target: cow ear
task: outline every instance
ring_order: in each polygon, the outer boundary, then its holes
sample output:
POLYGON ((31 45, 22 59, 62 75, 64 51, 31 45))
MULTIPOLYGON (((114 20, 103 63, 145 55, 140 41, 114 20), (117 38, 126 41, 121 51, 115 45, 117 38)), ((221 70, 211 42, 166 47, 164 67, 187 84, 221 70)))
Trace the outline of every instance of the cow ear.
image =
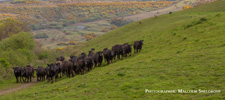
POLYGON ((50 66, 50 64, 46 64, 49 66, 50 66))
POLYGON ((140 40, 143 42, 145 40, 140 40))

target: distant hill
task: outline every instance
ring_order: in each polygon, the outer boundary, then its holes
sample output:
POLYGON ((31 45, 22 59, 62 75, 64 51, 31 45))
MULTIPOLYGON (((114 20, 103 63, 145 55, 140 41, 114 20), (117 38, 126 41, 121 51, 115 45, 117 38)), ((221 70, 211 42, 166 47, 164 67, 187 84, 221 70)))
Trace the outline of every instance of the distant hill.
POLYGON ((95 51, 101 51, 106 47, 111 48, 113 45, 127 43, 131 44, 136 40, 144 40, 143 50, 138 54, 133 54, 126 59, 113 61, 113 64, 108 65, 104 62, 102 67, 98 67, 89 72, 84 75, 78 75, 72 78, 63 78, 52 84, 46 82, 39 82, 31 87, 12 93, 7 94, 0 97, 1 100, 14 99, 87 99, 100 100, 113 99, 124 100, 133 99, 156 100, 169 100, 173 99, 182 100, 225 100, 223 91, 225 90, 225 72, 224 74, 225 66, 225 39, 224 34, 225 30, 224 26, 225 14, 225 0, 221 0, 212 3, 199 6, 194 8, 150 18, 135 22, 117 29, 92 40, 78 47, 79 46, 74 47, 73 50, 78 50, 77 55, 82 52, 88 52, 91 48, 95 48, 95 51), (197 90, 199 93, 145 93, 145 89, 152 90, 173 90, 177 91, 178 89, 189 90, 197 90), (220 93, 206 93, 212 90, 220 90, 220 93), (200 93, 199 90, 207 90, 203 93, 200 93))

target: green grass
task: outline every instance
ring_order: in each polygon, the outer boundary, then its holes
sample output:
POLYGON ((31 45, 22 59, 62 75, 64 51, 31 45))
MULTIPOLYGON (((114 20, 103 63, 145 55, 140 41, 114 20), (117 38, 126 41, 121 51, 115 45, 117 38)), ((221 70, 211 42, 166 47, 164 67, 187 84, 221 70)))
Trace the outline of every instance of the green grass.
POLYGON ((225 17, 225 1, 224 0, 214 3, 203 5, 192 9, 176 12, 170 15, 168 14, 162 15, 157 18, 150 18, 142 20, 142 24, 135 22, 117 29, 92 40, 75 49, 80 49, 80 52, 84 51, 86 52, 94 47, 98 51, 106 47, 111 48, 112 45, 120 43, 121 44, 127 42, 131 43, 136 40, 144 40, 143 50, 138 54, 134 54, 130 57, 126 58, 123 60, 118 60, 107 66, 105 62, 102 67, 96 68, 90 72, 84 75, 80 75, 73 78, 64 78, 53 84, 45 82, 40 82, 28 88, 15 93, 10 93, 0 97, 0 99, 6 100, 17 99, 84 99, 103 100, 107 99, 130 100, 128 99, 163 100, 193 100, 197 99, 208 100, 220 100, 225 99, 224 95, 225 85, 225 72, 224 74, 225 66, 224 55, 225 47, 225 21, 224 23, 225 17), (174 90, 181 89, 194 90, 192 89, 222 90, 222 93, 214 94, 207 94, 203 93, 193 94, 163 94, 145 93, 145 89, 154 90, 174 90))

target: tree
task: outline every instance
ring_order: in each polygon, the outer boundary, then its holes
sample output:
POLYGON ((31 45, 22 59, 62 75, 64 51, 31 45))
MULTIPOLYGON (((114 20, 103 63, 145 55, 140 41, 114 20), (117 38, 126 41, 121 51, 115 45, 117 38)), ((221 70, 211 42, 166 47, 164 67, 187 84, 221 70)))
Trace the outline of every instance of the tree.
POLYGON ((3 39, 0 43, 0 51, 3 50, 3 51, 12 50, 22 49, 33 50, 34 46, 35 48, 35 44, 33 38, 33 37, 30 33, 26 32, 21 32, 17 34, 15 34, 13 35, 8 38, 3 39))
POLYGON ((14 19, 7 18, 5 19, 0 20, 0 41, 5 38, 9 37, 11 35, 16 34, 23 31, 26 32, 30 31, 30 29, 28 27, 28 23, 24 23, 14 19))

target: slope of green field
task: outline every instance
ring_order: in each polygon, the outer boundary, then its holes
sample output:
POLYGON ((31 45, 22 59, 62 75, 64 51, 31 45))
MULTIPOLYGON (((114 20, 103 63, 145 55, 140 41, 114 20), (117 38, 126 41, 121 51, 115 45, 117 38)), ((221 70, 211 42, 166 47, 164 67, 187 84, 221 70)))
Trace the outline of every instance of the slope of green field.
POLYGON ((112 45, 120 43, 121 44, 126 42, 131 43, 136 40, 144 40, 143 50, 138 54, 134 54, 130 57, 120 60, 115 61, 111 64, 106 66, 105 62, 102 67, 98 67, 84 75, 79 75, 72 78, 64 78, 53 84, 45 82, 39 82, 31 87, 19 91, 15 93, 10 93, 0 97, 1 100, 14 99, 80 99, 93 99, 91 100, 110 99, 126 100, 130 99, 163 100, 193 100, 197 99, 212 100, 220 100, 225 99, 225 83, 224 85, 225 77, 225 60, 224 62, 225 54, 225 0, 223 0, 218 2, 199 6, 195 8, 163 15, 159 16, 156 18, 151 18, 140 21, 143 23, 136 22, 122 27, 94 39, 79 47, 75 48, 86 52, 94 47, 98 51, 106 47, 111 48, 112 45), (171 94, 161 93, 145 93, 145 89, 154 90, 176 90, 178 89, 193 90, 201 89, 206 90, 221 90, 221 93, 193 93, 187 94, 177 93, 171 94))

